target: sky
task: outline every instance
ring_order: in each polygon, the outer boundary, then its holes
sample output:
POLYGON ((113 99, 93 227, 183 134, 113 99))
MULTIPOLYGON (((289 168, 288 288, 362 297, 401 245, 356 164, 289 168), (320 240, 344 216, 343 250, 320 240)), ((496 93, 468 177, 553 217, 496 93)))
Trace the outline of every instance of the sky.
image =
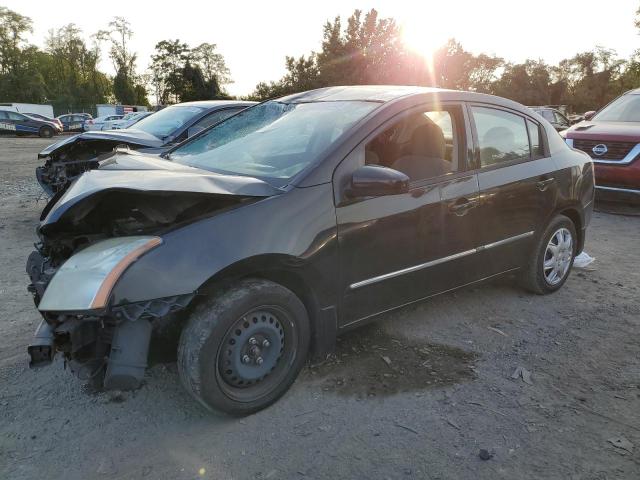
MULTIPOLYGON (((340 15, 345 25, 348 16, 356 9, 366 11, 375 8, 382 17, 393 17, 404 27, 407 39, 414 48, 422 50, 427 54, 453 36, 470 52, 495 54, 509 61, 520 62, 527 58, 542 59, 552 64, 598 45, 614 49, 625 58, 640 46, 640 37, 633 24, 634 13, 640 5, 640 0, 497 0, 382 0, 365 2, 348 0, 292 1, 187 1, 95 0, 87 2, 66 2, 2 0, 2 5, 33 19, 33 32, 29 38, 29 42, 42 47, 49 29, 73 23, 80 27, 87 38, 100 29, 105 29, 113 16, 125 16, 135 32, 129 44, 138 53, 138 70, 140 74, 148 65, 156 43, 161 40, 177 38, 193 47, 205 42, 215 43, 225 58, 234 82, 226 87, 232 95, 247 95, 259 81, 278 80, 285 72, 285 55, 299 56, 321 48, 322 28, 326 21, 340 15)), ((100 67, 108 73, 114 73, 106 52, 100 67)))

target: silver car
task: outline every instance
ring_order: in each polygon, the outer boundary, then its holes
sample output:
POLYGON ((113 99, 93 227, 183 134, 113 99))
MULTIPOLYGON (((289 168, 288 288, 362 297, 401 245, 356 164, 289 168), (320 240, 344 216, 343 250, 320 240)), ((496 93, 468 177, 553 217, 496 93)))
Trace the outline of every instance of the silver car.
POLYGON ((110 129, 110 122, 122 119, 124 115, 108 115, 91 119, 87 119, 84 123, 83 128, 84 131, 95 131, 106 130, 110 129))
POLYGON ((152 112, 148 112, 132 112, 127 114, 123 117, 121 119, 107 122, 105 122, 104 130, 113 129, 125 129, 130 127, 136 123, 144 118, 154 113, 152 112))

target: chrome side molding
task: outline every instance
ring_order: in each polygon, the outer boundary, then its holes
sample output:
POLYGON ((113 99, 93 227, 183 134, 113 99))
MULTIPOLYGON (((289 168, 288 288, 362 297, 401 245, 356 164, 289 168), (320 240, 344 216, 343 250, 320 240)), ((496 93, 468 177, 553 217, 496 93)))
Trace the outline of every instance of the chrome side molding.
POLYGON ((468 250, 444 257, 420 264, 367 279, 354 283, 349 286, 350 291, 358 288, 410 273, 464 257, 470 255, 478 253, 482 251, 500 246, 522 239, 532 236, 535 231, 525 232, 525 233, 510 237, 488 244, 480 246, 474 249, 468 250))

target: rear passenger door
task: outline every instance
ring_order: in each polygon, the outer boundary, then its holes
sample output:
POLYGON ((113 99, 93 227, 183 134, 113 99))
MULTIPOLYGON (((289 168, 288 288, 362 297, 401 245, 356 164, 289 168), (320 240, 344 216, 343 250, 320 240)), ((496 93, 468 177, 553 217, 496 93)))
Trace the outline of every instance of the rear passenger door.
POLYGON ((476 163, 480 193, 480 252, 483 271, 488 275, 522 266, 531 252, 535 236, 546 224, 555 207, 557 192, 555 173, 556 167, 549 155, 544 128, 533 119, 518 112, 483 104, 471 104, 469 110, 473 125, 476 163))

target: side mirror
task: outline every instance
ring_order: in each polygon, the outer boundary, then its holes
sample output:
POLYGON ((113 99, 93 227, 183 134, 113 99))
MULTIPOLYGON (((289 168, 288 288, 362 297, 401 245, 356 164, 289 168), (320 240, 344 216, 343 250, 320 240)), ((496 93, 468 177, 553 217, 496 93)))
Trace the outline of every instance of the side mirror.
POLYGON ((401 172, 387 167, 370 165, 360 166, 353 174, 348 192, 349 197, 373 197, 400 194, 409 192, 409 177, 401 172))
POLYGON ((584 118, 585 120, 589 120, 595 115, 596 111, 589 111, 584 114, 584 118))

